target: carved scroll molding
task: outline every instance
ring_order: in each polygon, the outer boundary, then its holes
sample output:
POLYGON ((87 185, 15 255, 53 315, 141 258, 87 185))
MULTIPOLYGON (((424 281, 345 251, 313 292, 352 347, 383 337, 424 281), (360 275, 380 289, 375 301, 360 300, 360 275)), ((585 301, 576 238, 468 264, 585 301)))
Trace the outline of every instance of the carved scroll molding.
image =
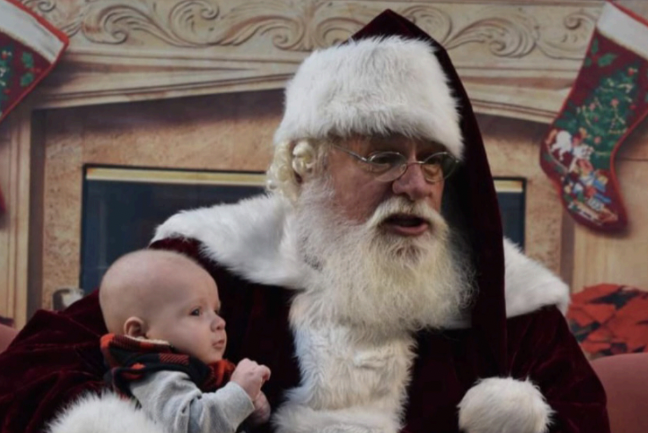
MULTIPOLYGON (((377 1, 333 2, 326 0, 306 0, 299 2, 273 0, 238 2, 228 9, 226 1, 206 0, 159 1, 107 0, 100 1, 78 0, 59 2, 51 0, 22 0, 25 4, 46 18, 74 39, 102 45, 137 44, 143 37, 151 37, 169 46, 197 48, 220 46, 239 46, 255 38, 269 37, 277 50, 307 52, 345 40, 372 18, 386 8, 377 1)), ((534 5, 522 2, 518 7, 502 6, 489 8, 488 12, 477 14, 471 22, 465 23, 452 18, 453 12, 463 9, 476 9, 475 4, 461 5, 426 3, 391 7, 429 32, 449 50, 468 43, 478 43, 487 45, 492 54, 501 57, 522 57, 537 49, 552 58, 580 58, 596 21, 598 8, 580 8, 564 16, 560 22, 544 26, 534 9, 551 7, 541 3, 534 5)))
POLYGON ((58 4, 51 0, 25 0, 25 4, 32 7, 54 23, 71 37, 84 39, 92 43, 114 45, 130 43, 144 34, 170 46, 197 48, 216 46, 240 46, 255 37, 270 37, 275 47, 280 50, 308 52, 318 47, 328 46, 340 40, 332 36, 338 31, 347 36, 354 30, 362 26, 363 21, 346 17, 320 17, 317 12, 327 4, 322 1, 286 2, 277 0, 242 2, 233 6, 224 1, 186 0, 173 2, 155 1, 104 1, 100 2, 80 1, 58 4))
POLYGON ((538 111, 538 104, 510 101, 502 112, 513 111, 515 106, 529 109, 520 111, 520 117, 539 119, 552 117, 562 101, 564 91, 575 77, 603 2, 545 0, 533 2, 526 0, 480 3, 461 1, 400 2, 319 0, 23 0, 24 4, 39 13, 70 36, 72 43, 63 63, 49 83, 45 106, 84 104, 80 99, 88 98, 96 103, 186 95, 238 90, 254 90, 280 87, 309 51, 345 40, 384 9, 391 8, 414 22, 442 43, 448 50, 467 86, 486 98, 477 108, 502 104, 487 97, 489 81, 498 76, 498 86, 491 94, 501 96, 501 87, 519 87, 554 92, 556 100, 538 111), (544 80, 553 88, 537 83, 544 80), (521 86, 520 81, 534 84, 521 86))

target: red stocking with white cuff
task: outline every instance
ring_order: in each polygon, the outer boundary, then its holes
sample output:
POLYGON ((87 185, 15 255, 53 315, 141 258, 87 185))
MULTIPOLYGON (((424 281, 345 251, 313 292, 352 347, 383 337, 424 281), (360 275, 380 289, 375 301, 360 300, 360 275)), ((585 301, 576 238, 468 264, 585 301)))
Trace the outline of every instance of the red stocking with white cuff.
POLYGON ((572 90, 542 143, 540 161, 542 168, 559 189, 563 204, 576 221, 596 230, 607 231, 617 231, 627 226, 627 215, 622 200, 614 167, 614 159, 618 150, 627 137, 648 113, 648 23, 630 12, 610 3, 606 3, 595 29, 582 66, 572 90))

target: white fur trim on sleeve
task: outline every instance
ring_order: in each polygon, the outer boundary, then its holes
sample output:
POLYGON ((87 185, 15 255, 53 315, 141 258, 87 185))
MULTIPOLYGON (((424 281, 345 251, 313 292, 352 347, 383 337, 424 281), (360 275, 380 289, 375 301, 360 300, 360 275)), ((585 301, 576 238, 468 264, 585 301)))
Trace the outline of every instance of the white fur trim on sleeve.
POLYGON ((539 389, 528 380, 524 381, 517 380, 510 378, 488 378, 480 381, 468 391, 459 404, 459 427, 467 433, 547 433, 552 411, 539 389))
POLYGON ((102 395, 90 394, 83 397, 64 410, 48 427, 46 433, 124 433, 128 432, 147 433, 164 433, 164 429, 146 417, 143 411, 137 409, 134 402, 124 399, 113 393, 106 393, 102 395))

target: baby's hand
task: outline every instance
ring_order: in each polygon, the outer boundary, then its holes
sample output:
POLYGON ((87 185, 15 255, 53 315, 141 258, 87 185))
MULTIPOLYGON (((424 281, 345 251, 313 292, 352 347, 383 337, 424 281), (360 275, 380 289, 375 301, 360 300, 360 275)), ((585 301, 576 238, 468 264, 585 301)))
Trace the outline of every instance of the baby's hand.
POLYGON ((253 401, 254 407, 254 412, 250 415, 249 420, 252 425, 260 425, 268 421, 270 417, 271 412, 271 408, 264 393, 261 391, 253 401))
POLYGON ((270 369, 264 365, 260 365, 246 358, 240 361, 236 367, 232 375, 231 380, 243 388, 253 402, 256 400, 261 390, 262 385, 270 378, 270 369))

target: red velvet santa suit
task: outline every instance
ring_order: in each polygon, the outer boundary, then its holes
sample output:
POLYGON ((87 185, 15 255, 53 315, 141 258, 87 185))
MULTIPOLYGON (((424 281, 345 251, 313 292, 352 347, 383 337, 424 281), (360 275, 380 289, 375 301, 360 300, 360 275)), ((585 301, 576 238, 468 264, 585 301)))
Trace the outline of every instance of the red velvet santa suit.
MULTIPOLYGON (((438 48, 435 54, 449 80, 450 87, 460 103, 460 128, 465 146, 462 167, 446 183, 446 192, 455 195, 473 254, 478 289, 469 318, 458 318, 440 329, 421 331, 409 336, 414 347, 403 406, 403 432, 458 432, 460 423, 466 432, 508 432, 609 433, 603 389, 561 316, 568 300, 568 288, 546 269, 522 255, 515 247, 503 241, 495 192, 480 133, 467 96, 445 52, 421 30, 391 12, 383 13, 356 36, 399 34, 424 40, 438 48)), ((212 274, 218 285, 229 337, 226 357, 235 362, 246 356, 272 368, 272 378, 263 389, 275 410, 293 401, 285 392, 300 385, 312 371, 299 361, 309 354, 296 347, 295 338, 302 330, 289 324, 294 297, 303 289, 302 268, 299 257, 283 245, 289 230, 284 224, 291 207, 284 199, 271 195, 228 206, 218 206, 178 214, 161 226, 151 247, 178 250, 196 258, 212 274)), ((36 433, 65 403, 85 390, 99 390, 104 372, 97 342, 104 331, 96 295, 91 295, 59 315, 40 311, 21 333, 8 352, 0 356, 0 423, 2 433, 17 432, 36 433)), ((141 418, 137 409, 110 396, 102 398, 88 397, 67 414, 54 432, 82 432, 161 431, 161 427, 141 418)), ((390 354, 376 358, 353 358, 363 367, 380 369, 382 364, 394 361, 390 354)), ((365 416, 359 409, 344 416, 365 416)), ((345 348, 331 346, 329 350, 342 352, 345 348)), ((392 422, 387 414, 384 423, 392 422)))

